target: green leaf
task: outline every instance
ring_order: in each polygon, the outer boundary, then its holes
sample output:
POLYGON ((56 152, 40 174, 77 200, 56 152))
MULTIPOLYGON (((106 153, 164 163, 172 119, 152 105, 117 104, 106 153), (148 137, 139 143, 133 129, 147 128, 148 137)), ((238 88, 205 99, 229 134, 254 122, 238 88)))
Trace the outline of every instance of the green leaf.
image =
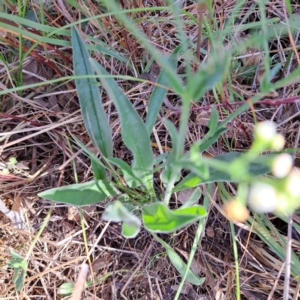
MULTIPOLYGON (((187 267, 180 257, 170 246, 157 236, 153 235, 165 248, 167 252, 167 254, 172 264, 175 268, 180 274, 182 276, 183 276, 185 272, 187 267)), ((198 286, 204 283, 205 279, 206 278, 201 278, 199 277, 190 270, 189 269, 186 279, 188 282, 197 286, 198 286)))
MULTIPOLYGON (((163 103, 163 101, 167 93, 167 89, 160 87, 163 86, 167 87, 171 86, 171 82, 172 82, 169 77, 167 72, 163 69, 159 76, 156 83, 162 86, 156 86, 155 86, 151 95, 148 107, 148 110, 145 124, 149 135, 151 134, 153 127, 155 123, 160 110, 163 103)), ((169 57, 168 61, 169 61, 171 67, 175 70, 178 62, 178 57, 183 47, 179 46, 178 46, 169 57)))
POLYGON ((205 183, 203 178, 192 173, 190 173, 186 176, 185 176, 183 180, 181 181, 174 187, 173 192, 177 192, 183 190, 192 188, 205 183))
POLYGON ((14 263, 17 263, 15 262, 20 263, 23 259, 24 258, 12 249, 10 248, 9 250, 11 255, 11 259, 8 263, 9 267, 14 267, 14 263))
POLYGON ((117 166, 122 172, 124 177, 127 184, 130 188, 134 188, 140 185, 141 185, 141 181, 136 177, 132 171, 131 167, 124 161, 120 159, 116 158, 108 158, 107 160, 117 166))
POLYGON ((93 172, 94 174, 94 178, 97 180, 102 180, 106 179, 106 171, 104 167, 96 161, 92 159, 91 158, 91 163, 93 172))
MULTIPOLYGON (((81 78, 75 80, 76 87, 79 99, 83 119, 85 127, 93 143, 96 147, 98 146, 102 154, 106 157, 113 157, 113 148, 111 130, 106 114, 102 105, 102 101, 97 82, 95 78, 81 78)), ((90 75, 94 75, 94 73, 89 60, 89 55, 86 47, 80 35, 74 26, 72 27, 71 34, 72 39, 73 57, 74 75, 83 76, 90 75)))
POLYGON ((228 55, 224 55, 223 57, 212 57, 208 63, 201 66, 200 70, 196 74, 192 74, 188 80, 188 84, 187 89, 190 93, 191 97, 194 101, 198 101, 202 97, 206 90, 213 88, 216 83, 220 82, 223 78, 225 73, 228 69, 228 61, 229 63, 228 55))
POLYGON ((74 290, 74 283, 68 282, 62 284, 61 285, 58 290, 58 294, 64 297, 64 296, 68 296, 72 294, 74 290))
POLYGON ((270 71, 271 72, 264 72, 264 73, 260 81, 260 89, 262 93, 267 93, 271 90, 273 89, 271 81, 273 80, 276 75, 280 70, 282 66, 282 64, 281 63, 277 63, 270 71))
POLYGON ((154 232, 169 233, 181 228, 194 222, 205 216, 206 212, 204 208, 200 206, 194 206, 186 208, 174 210, 170 210, 164 203, 155 203, 143 206, 143 221, 146 228, 150 231, 154 232))
POLYGON ((209 121, 208 124, 208 125, 210 132, 214 132, 217 127, 218 122, 219 120, 219 116, 218 112, 215 107, 216 106, 212 106, 211 112, 211 116, 209 121))
POLYGON ((102 216, 102 219, 106 221, 123 222, 122 231, 122 233, 125 237, 130 238, 134 238, 139 233, 141 225, 141 222, 139 218, 132 213, 128 211, 126 207, 119 201, 114 201, 107 206, 102 216))
MULTIPOLYGON (((189 173, 182 181, 177 184, 173 190, 173 192, 177 192, 184 189, 191 188, 203 184, 215 182, 237 182, 237 180, 232 178, 228 173, 219 170, 211 167, 209 169, 209 178, 204 178, 201 169, 198 173, 194 168, 189 168, 189 165, 187 163, 187 169, 192 169, 192 173, 189 173)), ((250 168, 249 166, 248 172, 254 177, 266 174, 270 172, 270 168, 268 165, 268 158, 274 154, 265 155, 261 157, 265 159, 259 161, 259 157, 256 163, 250 163, 250 168)), ((229 163, 243 155, 243 153, 233 152, 229 152, 231 153, 224 154, 211 159, 229 163)))
POLYGON ((175 164, 176 160, 177 149, 178 141, 177 143, 178 136, 178 132, 173 123, 168 120, 164 120, 164 123, 171 137, 172 143, 172 149, 169 155, 168 155, 165 168, 161 174, 161 179, 166 186, 169 181, 173 181, 174 177, 177 182, 180 178, 180 168, 175 164))
POLYGON ((8 263, 8 266, 14 270, 14 274, 12 280, 14 284, 15 282, 16 288, 16 290, 19 291, 23 288, 25 278, 27 269, 27 263, 26 259, 24 259, 17 253, 12 249, 9 249, 11 255, 11 259, 8 263))
POLYGON ((51 189, 38 194, 40 197, 45 198, 52 201, 66 203, 78 206, 89 205, 106 200, 109 197, 115 196, 119 193, 112 183, 104 180, 93 180, 88 182, 79 184, 75 184, 51 189))
POLYGON ((34 11, 30 9, 31 10, 27 10, 26 15, 23 17, 26 19, 36 23, 41 22, 37 20, 37 16, 35 12, 34 11))
POLYGON ((160 164, 163 160, 167 158, 170 153, 169 152, 165 152, 157 156, 154 160, 154 165, 160 164))
POLYGON ((228 130, 227 128, 219 128, 214 132, 212 136, 210 136, 210 131, 201 142, 200 144, 199 151, 201 153, 205 151, 207 149, 218 140, 220 136, 228 130))
POLYGON ((180 207, 181 209, 184 208, 189 207, 196 203, 200 198, 202 193, 201 192, 200 188, 196 188, 190 196, 188 200, 180 207))
POLYGON ((92 63, 97 73, 103 76, 100 79, 105 89, 117 108, 121 123, 122 129, 122 138, 125 144, 133 154, 134 159, 132 165, 132 170, 136 177, 142 181, 151 193, 153 193, 153 155, 150 142, 150 138, 144 123, 124 93, 113 78, 109 78, 109 75, 105 69, 95 61, 92 59, 92 63))
MULTIPOLYGON (((107 168, 95 154, 84 144, 74 135, 70 132, 70 134, 72 137, 72 138, 79 147, 81 151, 85 153, 91 160, 92 161, 97 164, 99 169, 101 168, 100 172, 102 173, 100 174, 97 175, 103 177, 102 179, 103 181, 106 177, 106 173, 104 178, 104 173, 107 168)), ((96 177, 95 179, 97 179, 96 177)), ((93 170, 94 172, 94 169, 93 170)))
POLYGON ((285 86, 287 86, 297 82, 299 82, 300 78, 300 67, 299 65, 296 69, 291 72, 288 76, 284 77, 272 85, 272 87, 275 91, 276 90, 285 86))
POLYGON ((140 224, 135 223, 137 224, 131 223, 129 224, 125 222, 123 222, 122 227, 122 235, 127 238, 135 238, 139 232, 140 230, 140 224))
POLYGON ((22 290, 22 287, 23 289, 26 273, 26 271, 25 270, 21 270, 20 272, 16 270, 14 271, 13 282, 14 282, 16 286, 16 290, 18 291, 22 290))

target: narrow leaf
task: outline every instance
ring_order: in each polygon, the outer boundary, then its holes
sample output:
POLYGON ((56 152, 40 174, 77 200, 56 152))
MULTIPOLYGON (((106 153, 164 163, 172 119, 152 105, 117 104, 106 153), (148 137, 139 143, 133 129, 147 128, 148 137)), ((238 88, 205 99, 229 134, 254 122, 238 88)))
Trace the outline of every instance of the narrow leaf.
POLYGON ((98 164, 98 162, 92 159, 91 158, 91 163, 93 172, 94 174, 94 178, 97 180, 102 180, 106 179, 106 169, 100 164, 98 164))
MULTIPOLYGON (((167 87, 171 86, 171 82, 172 82, 168 75, 168 73, 163 69, 159 76, 157 80, 157 84, 162 85, 160 86, 156 86, 155 86, 151 95, 150 100, 148 107, 148 111, 145 124, 149 135, 151 134, 152 130, 157 118, 159 112, 163 103, 163 101, 168 91, 165 88, 161 87, 162 86, 166 86, 167 87)), ((181 51, 182 47, 178 46, 170 56, 168 60, 170 64, 170 65, 175 71, 178 61, 178 57, 181 51)))
POLYGON ((202 193, 201 192, 200 188, 196 188, 187 200, 181 207, 181 209, 184 208, 189 207, 195 204, 200 198, 202 193))
POLYGON ((178 137, 178 132, 174 125, 168 120, 164 120, 164 123, 171 137, 172 143, 172 149, 167 159, 165 168, 161 174, 161 179, 165 185, 170 181, 173 181, 173 177, 177 182, 179 179, 181 174, 180 173, 180 168, 175 164, 176 160, 177 149, 178 141, 177 143, 178 137))
POLYGON ((108 158, 107 160, 118 167, 122 172, 126 182, 129 187, 134 188, 140 185, 141 185, 141 181, 135 176, 130 166, 124 161, 120 159, 116 158, 108 158))
MULTIPOLYGON (((102 105, 102 101, 97 82, 95 78, 77 78, 75 82, 80 104, 83 119, 85 127, 94 145, 99 147, 100 150, 105 157, 113 157, 113 149, 111 131, 106 114, 102 105)), ((72 27, 71 34, 72 39, 73 57, 74 74, 78 76, 95 75, 89 61, 89 55, 86 47, 80 35, 74 26, 72 27)))
POLYGON ((214 132, 212 136, 207 136, 207 140, 205 139, 200 143, 199 152, 203 152, 207 149, 218 140, 220 136, 228 130, 227 128, 219 128, 214 132))
POLYGON ((52 201, 66 203, 78 206, 88 205, 103 201, 110 197, 117 195, 119 193, 112 183, 104 180, 93 180, 88 182, 80 184, 75 184, 47 190, 43 192, 38 194, 41 197, 52 201))
POLYGON ((223 79, 225 73, 228 68, 228 56, 224 55, 226 56, 220 57, 212 57, 210 61, 206 64, 201 66, 200 71, 199 71, 191 76, 188 81, 188 85, 187 90, 189 90, 191 96, 196 102, 202 97, 206 90, 208 90, 212 88, 219 82, 223 79))
POLYGON ((165 152, 157 156, 154 160, 154 165, 156 165, 162 163, 164 159, 166 159, 170 153, 169 152, 165 152))
POLYGON ((214 132, 217 127, 217 126, 219 119, 219 115, 217 109, 216 110, 215 106, 212 106, 211 112, 211 116, 208 123, 209 130, 212 132, 214 132))
POLYGON ((109 75, 105 69, 100 65, 96 61, 92 60, 93 67, 99 75, 104 75, 100 79, 105 89, 116 106, 120 118, 122 129, 122 138, 125 144, 133 154, 134 158, 132 168, 132 170, 136 177, 141 179, 141 180, 150 191, 153 192, 153 155, 150 142, 150 138, 144 123, 124 93, 113 78, 109 78, 109 75))
MULTIPOLYGON (((180 274, 182 276, 184 275, 186 270, 187 266, 182 260, 178 254, 166 243, 156 235, 152 235, 166 248, 167 254, 172 264, 175 268, 180 274)), ((201 278, 199 277, 190 270, 189 269, 187 276, 186 275, 186 280, 192 284, 198 286, 204 283, 205 279, 206 278, 201 278)))

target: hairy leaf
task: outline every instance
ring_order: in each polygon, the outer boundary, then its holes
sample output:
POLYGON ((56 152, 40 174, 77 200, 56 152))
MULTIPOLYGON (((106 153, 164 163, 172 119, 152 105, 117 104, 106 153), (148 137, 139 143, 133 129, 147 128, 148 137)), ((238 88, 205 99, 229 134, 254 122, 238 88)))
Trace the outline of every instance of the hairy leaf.
POLYGON ((50 189, 38 194, 40 197, 45 198, 52 201, 66 203, 78 206, 88 205, 103 201, 110 197, 117 195, 119 193, 112 183, 104 180, 93 180, 88 182, 80 184, 76 184, 50 189))
POLYGON ((106 70, 100 65, 96 61, 92 60, 92 63, 97 73, 102 76, 100 79, 105 89, 116 106, 120 118, 122 129, 122 136, 124 143, 130 150, 133 154, 134 158, 132 168, 132 170, 136 177, 142 181, 151 193, 153 193, 153 155, 151 147, 149 135, 144 123, 122 90, 117 84, 114 79, 110 77, 106 70))
MULTIPOLYGON (((113 157, 113 149, 111 131, 106 114, 104 110, 97 82, 95 78, 77 78, 75 81, 81 109, 82 115, 86 129, 94 145, 99 147, 100 150, 105 157, 113 157)), ((71 32, 72 39, 73 57, 74 74, 79 76, 94 75, 94 73, 89 60, 89 55, 86 47, 80 35, 74 26, 71 32)))

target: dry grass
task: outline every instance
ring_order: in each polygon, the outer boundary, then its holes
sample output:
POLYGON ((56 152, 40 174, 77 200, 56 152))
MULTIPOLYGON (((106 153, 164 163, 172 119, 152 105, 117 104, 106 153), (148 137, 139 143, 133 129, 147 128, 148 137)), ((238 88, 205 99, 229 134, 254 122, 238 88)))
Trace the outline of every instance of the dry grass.
MULTIPOLYGON (((87 258, 78 211, 64 205, 54 204, 37 197, 38 192, 51 188, 88 180, 93 177, 88 159, 72 140, 71 133, 94 151, 82 122, 74 82, 68 81, 6 94, 1 97, 1 150, 0 163, 7 163, 10 157, 15 157, 19 164, 7 174, 0 173, 1 198, 7 207, 21 214, 25 220, 25 228, 16 228, 4 214, 0 213, 0 284, 1 296, 7 299, 63 299, 58 290, 62 283, 76 281, 82 263, 87 262, 87 258), (23 291, 17 294, 12 283, 12 271, 6 266, 10 258, 9 247, 25 257, 51 206, 53 209, 50 220, 30 255, 27 275, 23 291)), ((121 227, 117 224, 107 224, 100 219, 105 203, 90 207, 85 213, 85 230, 91 255, 95 288, 91 285, 92 276, 87 277, 90 285, 84 292, 84 299, 99 299, 173 299, 181 278, 168 261, 165 251, 146 231, 142 231, 137 238, 128 240, 121 236, 121 227)), ((210 208, 205 230, 192 267, 195 273, 206 276, 205 284, 197 288, 186 284, 180 299, 234 299, 235 289, 235 271, 229 222, 222 214, 220 197, 216 189, 210 208)), ((236 238, 239 246, 241 294, 243 299, 282 299, 284 272, 283 262, 253 233, 252 228, 241 224, 235 224, 236 238)), ((206 153, 213 156, 227 151, 244 151, 251 145, 254 114, 258 120, 274 119, 287 140, 287 147, 298 147, 295 143, 299 125, 299 110, 297 104, 278 105, 282 100, 298 93, 299 86, 296 82, 267 97, 269 103, 261 104, 241 115, 228 125, 230 130, 206 153)), ((82 32, 104 43, 106 47, 130 60, 133 68, 111 57, 93 51, 93 55, 111 74, 138 77, 144 72, 148 62, 150 67, 145 71, 157 76, 160 71, 159 67, 133 36, 112 17, 101 18, 102 24, 95 19, 81 26, 82 32)), ((22 63, 23 85, 34 84, 72 74, 72 52, 70 47, 55 47, 46 43, 32 49, 22 63)), ((261 53, 259 49, 249 48, 250 53, 240 53, 238 61, 244 66, 230 76, 232 83, 224 83, 223 94, 219 94, 220 118, 224 120, 236 107, 223 105, 231 94, 236 101, 245 101, 257 93, 255 87, 263 70, 258 69, 258 78, 254 76, 261 53)), ((131 17, 139 20, 138 24, 158 50, 165 54, 170 53, 179 43, 170 14, 165 11, 153 12, 139 12, 131 17)), ((45 24, 59 28, 82 18, 103 13, 102 7, 89 0, 84 3, 77 1, 79 8, 73 8, 66 2, 55 0, 44 4, 45 24)), ((1 52, 7 63, 7 67, 3 64, 0 71, 0 88, 4 90, 21 83, 18 57, 19 41, 17 33, 6 31, 1 38, 1 52)), ((207 123, 211 113, 204 108, 218 103, 215 95, 208 91, 199 103, 194 103, 190 116, 189 129, 186 139, 186 149, 207 132, 207 123)), ((181 116, 175 111, 163 106, 152 139, 155 156, 171 147, 169 135, 162 122, 163 117, 169 118, 176 126, 181 116)), ((137 84, 129 80, 118 80, 119 85, 124 89, 141 116, 145 116, 145 110, 152 88, 147 82, 137 84)), ((186 261, 190 251, 196 227, 192 225, 182 231, 162 236, 186 261)), ((104 94, 102 98, 113 128, 115 156, 130 161, 131 157, 120 138, 120 123, 112 102, 104 94)), ((278 61, 285 60, 285 54, 292 46, 287 36, 279 36, 269 43, 271 56, 278 61)), ((221 30, 232 11, 234 1, 214 1, 213 8, 215 20, 221 30)), ((269 1, 267 5, 267 19, 277 18, 284 20, 283 1, 269 1)), ((259 11, 255 9, 244 19, 255 2, 247 0, 241 11, 240 20, 253 23, 259 19, 259 11)), ((127 8, 161 5, 163 1, 119 1, 127 8)), ((188 37, 196 42, 198 27, 186 17, 182 16, 188 37)), ((269 219, 284 237, 287 233, 287 224, 270 214, 269 219)), ((282 78, 298 66, 297 56, 293 56, 287 67, 275 80, 282 78)), ((295 229, 293 233, 292 247, 299 257, 300 232, 295 229)), ((197 18, 197 7, 192 1, 185 1, 184 9, 197 18)), ((201 61, 205 61, 210 51, 208 39, 203 39, 201 47, 206 50, 201 53, 201 61)), ((39 17, 39 4, 32 0, 28 5, 28 10, 39 17)), ((299 284, 291 278, 291 295, 296 295, 299 284)), ((173 105, 180 106, 180 100, 170 93, 169 98, 173 105)), ((29 49, 30 45, 25 38, 22 46, 23 54, 29 49)), ((178 73, 184 73, 183 61, 180 57, 178 73)), ((300 216, 296 213, 293 221, 300 226, 300 216)), ((292 1, 293 12, 300 8, 296 1, 292 1)), ((229 193, 235 193, 236 186, 228 186, 229 193)), ((30 32, 39 33, 36 28, 25 28, 30 32)))

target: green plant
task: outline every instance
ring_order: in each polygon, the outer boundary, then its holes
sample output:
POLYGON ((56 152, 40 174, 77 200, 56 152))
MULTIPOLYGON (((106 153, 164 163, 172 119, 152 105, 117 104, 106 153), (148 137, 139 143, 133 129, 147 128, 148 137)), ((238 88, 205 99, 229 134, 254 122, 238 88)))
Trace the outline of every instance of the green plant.
MULTIPOLYGON (((270 172, 275 155, 260 156, 260 152, 274 146, 258 138, 248 153, 230 153, 211 158, 204 157, 203 153, 227 131, 226 125, 250 106, 245 104, 220 123, 217 109, 212 107, 208 133, 200 140, 193 144, 190 151, 183 153, 191 101, 199 101, 207 90, 213 90, 215 96, 222 95, 222 83, 229 77, 231 55, 237 51, 241 51, 253 43, 259 44, 261 39, 267 53, 267 42, 272 33, 266 31, 267 19, 250 26, 264 27, 262 39, 259 34, 237 45, 233 45, 232 49, 220 55, 219 48, 224 49, 222 43, 226 34, 233 35, 229 27, 234 24, 238 8, 223 31, 213 32, 211 24, 204 24, 206 37, 211 39, 213 50, 207 62, 201 64, 191 54, 189 50, 192 46, 182 30, 179 16, 182 11, 180 6, 169 1, 169 6, 164 8, 171 11, 178 30, 180 45, 167 57, 161 55, 126 15, 129 11, 121 11, 114 2, 104 1, 107 6, 108 15, 114 15, 136 36, 145 48, 162 67, 162 71, 159 77, 148 107, 148 112, 145 123, 139 116, 122 90, 113 78, 100 64, 89 57, 87 49, 99 51, 96 47, 86 46, 77 30, 73 27, 71 31, 75 80, 85 127, 94 145, 100 152, 100 159, 93 154, 75 137, 72 137, 90 157, 95 179, 88 182, 53 189, 40 193, 41 197, 78 206, 88 205, 111 198, 117 199, 108 205, 103 215, 103 219, 122 223, 122 233, 129 238, 135 237, 139 232, 142 222, 147 230, 164 246, 171 261, 184 279, 199 286, 204 280, 188 270, 195 250, 191 254, 187 266, 172 248, 156 235, 156 233, 169 233, 199 220, 199 225, 194 245, 197 245, 206 215, 207 200, 203 206, 194 205, 201 196, 200 189, 196 190, 184 206, 173 209, 169 202, 174 192, 216 182, 235 182, 239 184, 238 195, 231 206, 225 206, 229 218, 238 203, 240 208, 245 208, 249 186, 255 186, 256 177, 270 172), (166 93, 171 88, 182 100, 181 121, 178 129, 168 120, 163 121, 172 139, 172 151, 154 160, 150 142, 150 135, 166 93), (123 142, 133 154, 133 160, 130 165, 114 156, 111 131, 106 114, 102 106, 97 77, 101 82, 102 87, 113 101, 121 120, 123 142), (153 182, 154 174, 159 172, 165 189, 163 193, 157 192, 153 182), (176 72, 178 57, 182 57, 187 70, 183 80, 176 72), (190 171, 188 175, 181 177, 182 171, 190 171), (213 42, 215 33, 220 37, 213 42), (194 72, 192 65, 197 66, 194 72)), ((278 70, 278 65, 270 66, 270 58, 266 54, 264 65, 266 71, 260 93, 252 99, 252 104, 258 101, 266 94, 299 77, 299 68, 286 78, 273 84, 272 80, 278 70)), ((58 30, 45 26, 44 30, 50 34, 42 37, 29 33, 36 39, 54 44, 69 45, 67 41, 51 37, 54 33, 71 34, 63 28, 58 30)), ((285 205, 283 213, 289 213, 297 207, 296 195, 292 204, 285 205)), ((126 63, 126 59, 111 51, 102 49, 104 55, 110 55, 126 63)), ((32 25, 31 21, 15 17, 21 23, 32 25)), ((21 28, 12 28, 21 35, 26 32, 21 28)), ((11 90, 22 90, 22 86, 11 90)), ((224 198, 224 202, 228 200, 229 196, 224 198)), ((241 5, 239 1, 237 8, 241 5)))
MULTIPOLYGON (((140 216, 146 229, 150 231, 156 239, 165 246, 173 264, 183 276, 186 268, 177 265, 185 265, 178 255, 174 258, 175 252, 153 233, 168 233, 204 218, 206 214, 205 208, 198 205, 193 205, 200 197, 200 192, 189 207, 170 209, 169 202, 174 191, 194 187, 200 184, 222 181, 248 181, 257 176, 269 172, 268 161, 269 155, 258 163, 254 163, 259 153, 249 159, 247 154, 231 153, 208 159, 200 155, 225 132, 224 123, 219 124, 217 110, 213 109, 208 126, 210 130, 202 140, 194 143, 190 152, 183 154, 184 140, 190 103, 190 99, 199 99, 207 89, 211 88, 222 79, 227 68, 227 64, 220 60, 211 61, 202 67, 196 76, 197 84, 190 79, 185 90, 179 91, 183 102, 181 123, 178 131, 170 121, 166 120, 165 125, 170 133, 172 141, 172 151, 166 156, 166 162, 162 162, 157 169, 161 170, 161 178, 166 188, 165 195, 157 194, 153 185, 154 163, 149 136, 152 129, 149 124, 154 124, 158 111, 154 112, 155 108, 151 109, 144 123, 122 90, 104 68, 95 61, 90 59, 85 45, 77 30, 72 27, 72 39, 74 63, 74 69, 76 77, 76 84, 84 122, 91 139, 98 148, 101 154, 101 159, 91 155, 92 165, 95 178, 91 181, 81 184, 76 184, 53 189, 42 192, 40 196, 50 200, 81 206, 103 201, 109 197, 119 197, 119 199, 109 204, 103 215, 103 219, 122 223, 122 234, 130 239, 138 234, 141 225, 140 216), (134 158, 131 166, 124 161, 113 157, 111 131, 102 105, 99 91, 92 67, 98 74, 103 87, 113 101, 118 111, 122 127, 122 136, 124 143, 132 153, 134 158), (189 170, 192 172, 180 181, 181 170, 189 170), (241 167, 249 172, 243 171, 243 178, 239 171, 241 167)), ((192 283, 200 285, 203 281, 189 270, 187 280, 192 283)), ((172 62, 176 56, 176 52, 169 57, 167 66, 173 69, 172 62)), ((155 99, 156 105, 162 105, 164 94, 155 99)), ((172 80, 164 72, 165 85, 167 77, 172 87, 172 80)))

